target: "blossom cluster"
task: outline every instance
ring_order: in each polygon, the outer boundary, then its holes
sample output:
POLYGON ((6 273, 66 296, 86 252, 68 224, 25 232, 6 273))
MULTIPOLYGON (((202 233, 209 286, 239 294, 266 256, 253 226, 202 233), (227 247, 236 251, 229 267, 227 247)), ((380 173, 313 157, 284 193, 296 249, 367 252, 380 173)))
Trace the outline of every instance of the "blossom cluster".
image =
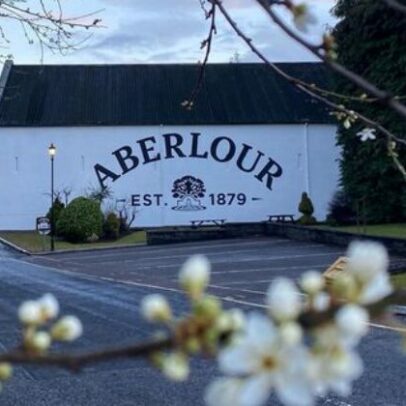
POLYGON ((220 370, 225 376, 214 381, 209 387, 206 394, 206 403, 210 405, 254 406, 264 404, 273 390, 284 405, 313 405, 318 397, 332 391, 342 396, 346 396, 350 394, 353 381, 359 377, 363 370, 362 361, 356 350, 356 346, 368 330, 369 315, 366 306, 382 299, 392 292, 387 271, 388 261, 387 253, 381 245, 370 242, 355 242, 349 247, 347 267, 327 290, 322 274, 312 271, 303 274, 298 285, 286 278, 276 278, 267 291, 267 314, 252 313, 247 316, 246 327, 230 344, 219 352, 218 359, 220 370), (304 329, 300 319, 303 314, 318 314, 331 316, 321 323, 304 329))
POLYGON ((53 341, 71 341, 75 340, 82 335, 83 328, 80 320, 75 316, 70 315, 62 317, 54 323, 54 320, 58 317, 59 311, 59 304, 54 295, 49 293, 36 300, 29 300, 22 303, 18 310, 19 319, 23 326, 23 344, 25 351, 35 354, 40 354, 46 352, 50 347, 53 341))
POLYGON ((219 369, 223 376, 210 383, 204 399, 209 406, 259 406, 265 403, 273 391, 284 404, 303 406, 315 404, 317 398, 332 391, 343 396, 350 395, 353 381, 362 374, 363 364, 356 347, 368 330, 369 315, 368 306, 381 300, 392 292, 388 272, 388 257, 385 249, 375 242, 355 242, 348 248, 346 269, 328 285, 323 275, 315 271, 309 271, 303 274, 297 284, 286 278, 275 278, 266 293, 266 314, 255 312, 245 315, 238 309, 224 310, 218 298, 204 293, 210 278, 210 263, 204 256, 195 256, 189 259, 180 270, 179 283, 189 299, 191 306, 190 313, 182 318, 176 319, 170 306, 164 296, 156 294, 145 297, 141 305, 141 313, 146 320, 162 324, 168 328, 174 340, 171 350, 155 353, 151 360, 167 377, 178 381, 187 379, 189 372, 189 357, 198 353, 213 355, 217 357, 219 369), (314 317, 318 322, 313 324, 306 322, 305 315, 314 317))
POLYGON ((164 296, 159 294, 148 295, 143 300, 140 307, 142 316, 148 321, 165 325, 174 339, 173 347, 167 352, 161 351, 154 354, 152 358, 153 363, 169 378, 176 381, 182 381, 187 379, 190 370, 189 365, 189 357, 198 353, 213 355, 217 353, 220 344, 228 343, 234 333, 242 329, 244 321, 243 313, 237 309, 224 310, 220 300, 216 297, 206 294, 205 290, 209 283, 210 273, 210 263, 205 256, 196 255, 187 260, 181 269, 179 275, 179 284, 186 294, 190 303, 190 313, 185 317, 176 319, 168 302, 164 296))

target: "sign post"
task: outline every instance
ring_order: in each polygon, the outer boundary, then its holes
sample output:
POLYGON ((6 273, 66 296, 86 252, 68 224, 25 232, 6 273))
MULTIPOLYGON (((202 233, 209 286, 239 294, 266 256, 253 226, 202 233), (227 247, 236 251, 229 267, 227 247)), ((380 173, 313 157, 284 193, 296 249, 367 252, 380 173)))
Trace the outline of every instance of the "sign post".
POLYGON ((45 236, 49 234, 51 231, 51 224, 48 218, 46 217, 37 217, 36 222, 36 228, 39 234, 43 236, 43 244, 45 250, 46 243, 45 236))

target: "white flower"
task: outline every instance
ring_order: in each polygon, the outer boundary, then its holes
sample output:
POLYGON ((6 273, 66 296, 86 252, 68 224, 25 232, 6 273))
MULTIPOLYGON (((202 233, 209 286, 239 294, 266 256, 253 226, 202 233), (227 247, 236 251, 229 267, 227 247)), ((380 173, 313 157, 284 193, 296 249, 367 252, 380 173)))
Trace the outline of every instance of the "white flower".
POLYGON ((323 289, 325 284, 324 278, 322 274, 316 271, 308 271, 302 274, 300 281, 300 285, 304 292, 308 294, 313 295, 317 293, 323 289))
POLYGON ((186 380, 189 375, 190 370, 187 358, 183 354, 179 353, 172 353, 165 356, 164 360, 163 358, 162 369, 163 373, 170 379, 176 381, 182 381, 186 380))
POLYGON ((168 321, 172 318, 172 314, 171 309, 166 299, 163 295, 159 294, 152 294, 143 298, 141 302, 141 313, 144 318, 149 321, 154 322, 164 322, 168 321))
POLYGON ((83 327, 81 321, 75 316, 64 316, 54 325, 51 331, 52 336, 55 340, 62 341, 72 341, 76 339, 82 335, 83 331, 83 327))
POLYGON ((300 293, 293 282, 286 278, 276 278, 271 284, 267 293, 267 304, 269 305, 269 309, 272 316, 279 321, 285 321, 293 319, 298 315, 301 309, 301 302, 300 293))
POLYGON ((37 351, 42 352, 46 351, 50 346, 51 344, 51 337, 48 332, 42 331, 41 331, 34 333, 30 338, 28 344, 29 346, 37 351))
POLYGON ((294 23, 297 29, 307 34, 309 25, 314 25, 317 23, 317 19, 315 15, 310 9, 308 5, 303 3, 297 5, 292 8, 293 18, 294 23))
POLYGON ((54 295, 53 295, 49 293, 44 295, 36 302, 38 302, 41 308, 42 317, 46 320, 45 321, 55 318, 58 315, 59 311, 59 304, 57 300, 54 295))
POLYGON ((325 396, 330 389, 342 396, 346 396, 350 395, 352 381, 360 377, 363 371, 362 360, 356 352, 346 347, 330 341, 328 346, 319 348, 312 355, 308 361, 306 375, 311 379, 314 389, 318 395, 325 396))
POLYGON ((22 303, 18 310, 18 316, 20 321, 24 324, 32 325, 39 324, 42 322, 41 312, 41 308, 40 304, 36 301, 29 300, 22 303))
POLYGON ((371 128, 364 128, 364 129, 358 132, 357 135, 358 136, 359 136, 361 141, 364 142, 370 140, 375 140, 376 138, 376 130, 371 128))
POLYGON ((388 295, 393 291, 387 271, 389 261, 386 249, 379 243, 369 241, 367 242, 353 242, 349 247, 347 255, 348 256, 347 269, 350 275, 355 278, 359 287, 355 301, 362 304, 369 304, 380 300, 388 295))
POLYGON ((205 256, 199 255, 194 255, 185 262, 181 268, 179 275, 179 280, 180 284, 185 291, 193 298, 198 298, 207 286, 209 282, 210 276, 210 272, 211 266, 209 260, 205 256))
MULTIPOLYGON (((221 372, 235 377, 240 376, 246 378, 241 381, 241 386, 238 390, 238 401, 235 405, 246 405, 254 406, 264 404, 269 396, 271 390, 274 389, 281 401, 287 405, 309 405, 313 403, 311 388, 308 384, 304 373, 307 359, 307 353, 302 346, 293 347, 284 343, 275 325, 267 317, 255 313, 248 315, 246 331, 236 342, 219 353, 219 364, 221 372)), ((232 381, 229 385, 233 385, 229 390, 233 393, 237 391, 236 382, 232 381)), ((215 387, 211 391, 212 404, 216 403, 212 393, 220 392, 215 387)), ((218 404, 222 404, 219 398, 218 404)))
POLYGON ((360 306, 353 304, 347 304, 342 307, 337 313, 335 317, 336 324, 340 331, 344 335, 344 339, 345 339, 355 344, 358 343, 359 339, 367 333, 368 329, 369 314, 365 309, 360 306))

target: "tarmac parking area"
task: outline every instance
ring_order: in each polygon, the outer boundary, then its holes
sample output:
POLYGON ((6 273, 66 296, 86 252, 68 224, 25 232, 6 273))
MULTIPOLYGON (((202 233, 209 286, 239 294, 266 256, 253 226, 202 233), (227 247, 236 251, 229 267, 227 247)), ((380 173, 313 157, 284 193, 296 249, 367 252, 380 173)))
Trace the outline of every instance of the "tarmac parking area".
MULTIPOLYGON (((29 262, 70 272, 78 273, 111 282, 149 287, 164 290, 178 290, 177 275, 182 264, 190 255, 199 254, 207 255, 212 264, 212 272, 210 291, 226 301, 259 306, 264 303, 264 295, 270 283, 275 277, 282 276, 297 279, 306 270, 314 270, 323 271, 341 255, 345 255, 345 249, 335 246, 276 238, 258 238, 223 240, 167 245, 96 251, 79 252, 30 257, 29 262)), ((402 262, 406 263, 406 259, 392 258, 392 262, 398 264, 402 262)))
POLYGON ((108 281, 132 285, 148 286, 164 290, 178 290, 177 275, 182 264, 190 255, 199 254, 206 255, 212 263, 211 292, 230 302, 243 302, 254 305, 262 305, 265 293, 270 283, 275 277, 284 276, 295 279, 308 269, 323 271, 339 256, 344 254, 344 250, 340 247, 275 238, 251 238, 170 245, 71 253, 29 257, 29 262, 58 269, 62 271, 74 272, 108 281))

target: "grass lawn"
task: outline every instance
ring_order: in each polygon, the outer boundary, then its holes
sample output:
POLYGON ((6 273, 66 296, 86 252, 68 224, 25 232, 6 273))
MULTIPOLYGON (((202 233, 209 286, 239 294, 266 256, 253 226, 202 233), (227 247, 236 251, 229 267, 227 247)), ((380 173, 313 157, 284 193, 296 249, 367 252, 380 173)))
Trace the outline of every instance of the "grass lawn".
POLYGON ((350 226, 331 227, 329 226, 317 226, 324 229, 328 229, 338 231, 348 232, 360 234, 365 235, 385 237, 390 237, 406 239, 406 223, 398 223, 396 224, 368 225, 364 227, 350 226))
MULTIPOLYGON (((5 231, 0 233, 0 237, 20 247, 32 252, 50 251, 50 237, 46 236, 45 237, 40 235, 35 231, 5 231)), ((64 241, 55 240, 55 250, 76 250, 92 248, 99 248, 116 247, 122 245, 126 245, 137 244, 146 242, 146 235, 145 231, 136 231, 117 240, 111 241, 104 241, 89 243, 82 243, 74 244, 64 241)))

